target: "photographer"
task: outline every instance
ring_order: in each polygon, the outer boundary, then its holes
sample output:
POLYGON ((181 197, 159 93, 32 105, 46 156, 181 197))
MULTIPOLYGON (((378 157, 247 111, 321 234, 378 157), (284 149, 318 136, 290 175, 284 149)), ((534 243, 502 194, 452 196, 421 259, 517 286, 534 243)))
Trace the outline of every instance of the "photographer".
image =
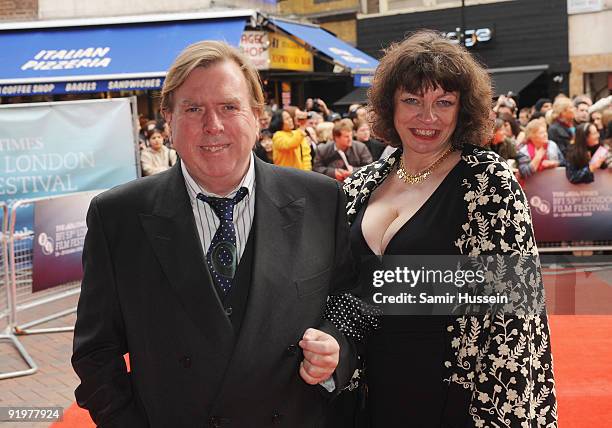
POLYGON ((511 92, 508 92, 507 95, 500 95, 495 105, 492 110, 496 113, 497 117, 505 113, 510 115, 516 118, 516 110, 517 108, 516 103, 512 97, 515 95, 511 92))
POLYGON ((307 98, 305 105, 305 111, 312 111, 317 113, 321 113, 326 120, 329 120, 329 116, 333 113, 329 109, 326 104, 322 99, 318 98, 307 98))

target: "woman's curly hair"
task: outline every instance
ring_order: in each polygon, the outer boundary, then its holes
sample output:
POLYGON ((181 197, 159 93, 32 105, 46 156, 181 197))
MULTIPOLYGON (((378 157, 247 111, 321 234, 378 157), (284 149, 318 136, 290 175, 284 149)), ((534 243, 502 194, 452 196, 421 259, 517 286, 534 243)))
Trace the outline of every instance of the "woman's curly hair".
POLYGON ((453 43, 435 31, 423 30, 415 33, 398 43, 394 43, 386 50, 375 73, 372 86, 368 92, 370 117, 374 134, 396 148, 401 146, 401 140, 394 126, 395 95, 398 89, 417 94, 439 87, 448 92, 458 91, 460 106, 456 128, 451 137, 451 143, 457 148, 461 148, 465 142, 480 146, 489 141, 494 121, 490 118, 492 98, 491 79, 482 65, 463 47, 453 43))

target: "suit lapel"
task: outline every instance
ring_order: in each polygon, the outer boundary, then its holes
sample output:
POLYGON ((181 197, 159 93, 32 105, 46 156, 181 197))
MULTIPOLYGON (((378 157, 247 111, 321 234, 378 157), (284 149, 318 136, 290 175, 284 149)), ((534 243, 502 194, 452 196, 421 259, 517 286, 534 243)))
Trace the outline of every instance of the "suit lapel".
POLYGON ((252 333, 264 319, 272 304, 289 289, 289 292, 295 293, 293 282, 293 267, 304 215, 305 199, 292 196, 296 191, 283 183, 276 175, 275 170, 262 162, 256 162, 256 194, 254 226, 255 238, 253 267, 250 293, 242 329, 239 338, 238 347, 252 340, 252 333))
POLYGON ((179 163, 168 172, 165 188, 160 193, 152 213, 141 213, 140 217, 143 228, 168 280, 194 324, 201 330, 203 339, 211 345, 219 354, 219 361, 227 361, 234 344, 234 335, 231 323, 224 312, 205 264, 192 210, 179 163))

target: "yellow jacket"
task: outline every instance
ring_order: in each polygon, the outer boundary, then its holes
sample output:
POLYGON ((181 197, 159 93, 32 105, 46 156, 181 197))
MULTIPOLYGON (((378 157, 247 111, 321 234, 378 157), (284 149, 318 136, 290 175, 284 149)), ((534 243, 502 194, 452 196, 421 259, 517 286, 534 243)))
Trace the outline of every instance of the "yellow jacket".
POLYGON ((312 160, 310 147, 303 132, 299 129, 291 131, 278 131, 273 134, 273 160, 275 165, 290 167, 306 170, 312 170, 312 160))

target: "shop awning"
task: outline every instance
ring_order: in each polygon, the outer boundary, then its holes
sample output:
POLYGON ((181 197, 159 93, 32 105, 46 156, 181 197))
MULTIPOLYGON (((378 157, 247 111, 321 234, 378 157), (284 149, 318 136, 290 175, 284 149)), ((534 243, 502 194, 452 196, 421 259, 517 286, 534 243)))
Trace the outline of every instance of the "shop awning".
POLYGON ((373 74, 378 64, 377 60, 336 37, 317 25, 296 23, 277 18, 270 18, 270 22, 279 29, 301 40, 314 49, 324 54, 332 59, 337 64, 348 70, 353 74, 373 74))
POLYGON ((504 95, 511 91, 516 94, 517 94, 542 74, 544 70, 542 69, 538 69, 534 70, 507 71, 503 72, 492 72, 491 75, 493 85, 494 95, 504 95))
POLYGON ((179 52, 191 43, 208 39, 223 40, 238 47, 248 14, 244 16, 220 17, 209 19, 93 25, 45 28, 11 29, 0 28, 0 96, 93 92, 160 88, 169 67, 179 52))
POLYGON ((358 87, 332 104, 335 106, 341 107, 348 106, 355 104, 366 104, 368 100, 367 95, 368 87, 358 87))

